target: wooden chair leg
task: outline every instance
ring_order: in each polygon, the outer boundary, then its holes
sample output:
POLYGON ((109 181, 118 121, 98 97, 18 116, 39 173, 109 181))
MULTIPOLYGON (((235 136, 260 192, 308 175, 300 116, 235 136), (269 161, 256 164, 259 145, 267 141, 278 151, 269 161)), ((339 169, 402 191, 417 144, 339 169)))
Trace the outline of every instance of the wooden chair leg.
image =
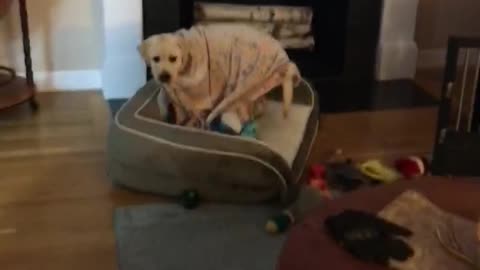
POLYGON ((29 101, 30 109, 31 107, 32 112, 36 113, 38 111, 39 107, 39 105, 35 97, 33 96, 29 101))

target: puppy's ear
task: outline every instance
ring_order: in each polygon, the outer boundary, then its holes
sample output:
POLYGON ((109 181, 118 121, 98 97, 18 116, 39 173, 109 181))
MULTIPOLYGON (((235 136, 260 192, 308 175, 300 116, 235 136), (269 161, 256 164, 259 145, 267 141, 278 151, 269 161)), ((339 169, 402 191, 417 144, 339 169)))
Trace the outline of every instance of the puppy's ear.
POLYGON ((188 73, 191 68, 192 64, 192 56, 190 52, 186 52, 188 53, 182 55, 182 64, 179 73, 180 75, 184 75, 184 74, 188 73))
POLYGON ((141 43, 141 44, 137 46, 137 49, 139 53, 145 62, 149 65, 148 57, 148 53, 149 39, 145 40, 141 43))
POLYGON ((182 52, 182 55, 185 55, 190 52, 190 45, 188 41, 186 35, 188 34, 183 30, 181 30, 177 32, 176 31, 175 36, 176 40, 182 52))
POLYGON ((192 64, 192 57, 190 45, 188 41, 186 36, 187 34, 185 30, 181 30, 176 33, 176 36, 179 48, 180 46, 182 57, 182 62, 179 74, 184 74, 188 72, 191 68, 192 64))

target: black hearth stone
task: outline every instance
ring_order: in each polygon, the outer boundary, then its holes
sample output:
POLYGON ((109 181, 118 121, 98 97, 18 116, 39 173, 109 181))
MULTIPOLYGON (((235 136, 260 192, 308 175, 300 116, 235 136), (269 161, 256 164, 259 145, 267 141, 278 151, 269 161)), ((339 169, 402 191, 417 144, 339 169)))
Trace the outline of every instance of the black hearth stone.
POLYGON ((421 107, 428 107, 438 105, 438 100, 419 87, 413 80, 397 80, 382 82, 359 82, 331 79, 310 79, 314 87, 319 94, 320 110, 323 113, 338 113, 360 111, 374 111, 392 109, 403 109, 421 107))

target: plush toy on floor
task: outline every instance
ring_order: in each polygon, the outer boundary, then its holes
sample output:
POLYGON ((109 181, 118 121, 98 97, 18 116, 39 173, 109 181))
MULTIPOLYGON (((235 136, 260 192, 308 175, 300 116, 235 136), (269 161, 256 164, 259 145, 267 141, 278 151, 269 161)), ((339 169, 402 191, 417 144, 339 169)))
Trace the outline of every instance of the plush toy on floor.
POLYGON ((356 190, 365 186, 371 185, 371 181, 369 177, 364 176, 353 161, 347 159, 347 160, 330 164, 328 166, 326 178, 331 188, 343 192, 350 192, 356 190))
POLYGON ((373 159, 375 160, 369 160, 362 163, 358 165, 359 170, 366 176, 377 182, 385 184, 389 184, 394 182, 400 179, 401 175, 394 169, 389 167, 384 164, 379 160, 373 159))
POLYGON ((182 206, 186 209, 191 210, 197 208, 200 203, 200 197, 197 191, 195 190, 184 190, 180 196, 180 202, 182 206))
POLYGON ((311 167, 309 183, 301 188, 297 201, 282 213, 269 219, 265 227, 267 232, 273 234, 282 233, 288 230, 292 224, 294 224, 297 220, 301 220, 306 214, 320 205, 326 200, 332 199, 333 195, 332 195, 324 178, 326 169, 321 165, 315 165, 311 167))
POLYGON ((410 157, 399 159, 395 162, 395 166, 398 171, 407 179, 412 179, 425 175, 428 171, 428 163, 426 159, 424 158, 419 157, 415 156, 410 156, 410 157))

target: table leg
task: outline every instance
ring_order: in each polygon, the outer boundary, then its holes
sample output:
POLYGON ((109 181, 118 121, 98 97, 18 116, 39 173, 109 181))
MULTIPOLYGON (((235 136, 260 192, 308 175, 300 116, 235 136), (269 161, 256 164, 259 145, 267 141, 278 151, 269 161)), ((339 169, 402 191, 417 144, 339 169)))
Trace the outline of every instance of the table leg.
MULTIPOLYGON (((29 36, 28 13, 27 11, 26 0, 19 0, 19 9, 21 24, 22 38, 23 44, 24 58, 26 73, 26 78, 28 86, 34 89, 35 87, 33 69, 32 65, 31 52, 30 40, 29 36)), ((38 111, 38 104, 35 97, 35 94, 33 94, 29 101, 31 107, 33 111, 38 111)))

